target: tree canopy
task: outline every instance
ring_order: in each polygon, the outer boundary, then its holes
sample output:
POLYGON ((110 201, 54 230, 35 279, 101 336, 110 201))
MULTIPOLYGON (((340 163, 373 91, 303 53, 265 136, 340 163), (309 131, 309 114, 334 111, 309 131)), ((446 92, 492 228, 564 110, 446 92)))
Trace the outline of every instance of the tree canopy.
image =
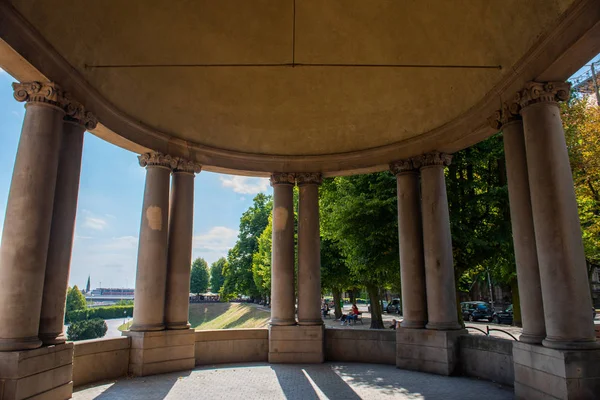
POLYGON ((85 310, 87 307, 87 303, 85 297, 79 289, 77 285, 72 288, 67 288, 66 308, 66 312, 69 312, 79 310, 85 310))
POLYGON ((209 271, 207 262, 202 258, 198 258, 193 262, 191 270, 190 289, 191 293, 201 294, 206 292, 208 288, 209 284, 209 271))
POLYGON ((258 239, 258 250, 253 254, 252 263, 252 273, 255 285, 262 298, 270 298, 271 290, 271 265, 272 243, 272 213, 268 220, 268 224, 261 234, 258 239))
POLYGON ((222 257, 212 264, 210 268, 210 284, 211 292, 218 293, 222 287, 224 282, 223 270, 227 263, 226 258, 222 257))

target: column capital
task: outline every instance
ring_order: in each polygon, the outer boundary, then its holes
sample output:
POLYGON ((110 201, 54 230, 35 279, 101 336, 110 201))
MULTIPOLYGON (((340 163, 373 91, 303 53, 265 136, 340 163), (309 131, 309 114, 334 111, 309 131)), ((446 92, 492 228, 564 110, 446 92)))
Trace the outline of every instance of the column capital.
POLYGON ((320 185, 322 182, 322 174, 320 173, 297 173, 296 176, 296 181, 299 187, 300 186, 308 184, 313 184, 320 185))
POLYGON ((402 173, 409 172, 417 172, 420 164, 415 165, 414 158, 404 159, 395 161, 390 163, 389 166, 390 171, 395 175, 398 175, 402 173))
POLYGON ((295 185, 295 181, 296 177, 295 174, 291 173, 276 172, 272 174, 270 178, 270 182, 271 186, 277 185, 280 184, 291 185, 295 185))
POLYGON ((195 174, 200 173, 202 169, 202 165, 196 162, 185 159, 180 157, 173 158, 176 162, 176 165, 173 170, 173 172, 182 172, 186 173, 195 174))
POLYGON ((156 166, 165 167, 171 169, 175 169, 177 166, 177 160, 169 155, 164 154, 159 152, 149 152, 138 156, 139 163, 141 167, 156 166))
POLYGON ((519 121, 523 120, 520 115, 521 105, 516 101, 511 101, 507 102, 504 102, 501 109, 495 111, 487 120, 490 126, 495 129, 498 130, 502 129, 503 126, 511 122, 519 121))
POLYGON ((569 98, 571 84, 567 82, 549 82, 543 83, 531 81, 525 84, 525 87, 520 91, 516 93, 514 102, 518 102, 522 109, 532 104, 548 102, 555 102, 564 101, 569 98))
POLYGON ((413 158, 413 165, 417 168, 421 168, 431 166, 449 166, 452 159, 452 155, 445 153, 435 151, 418 156, 413 158))
POLYGON ((68 92, 65 95, 65 103, 64 108, 66 115, 64 119, 67 121, 73 122, 85 127, 87 131, 88 130, 92 130, 96 128, 98 122, 96 116, 85 108, 82 104, 75 100, 69 98, 68 92))
POLYGON ((51 82, 41 82, 34 81, 28 82, 19 83, 15 82, 11 85, 14 91, 13 96, 17 101, 30 103, 31 102, 49 104, 63 109, 65 102, 65 94, 61 87, 55 83, 51 82))

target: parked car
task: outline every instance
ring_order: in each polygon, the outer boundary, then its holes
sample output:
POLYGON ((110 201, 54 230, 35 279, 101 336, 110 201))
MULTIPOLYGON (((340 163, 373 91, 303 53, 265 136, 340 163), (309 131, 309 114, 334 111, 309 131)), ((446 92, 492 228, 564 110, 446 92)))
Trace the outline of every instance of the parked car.
POLYGON ((489 303, 481 301, 473 301, 469 302, 461 302, 461 307, 464 321, 477 321, 483 319, 492 320, 493 311, 489 303))
POLYGON ((397 299, 393 299, 386 305, 385 310, 388 313, 393 313, 400 314, 401 312, 401 307, 400 298, 395 298, 397 299))
POLYGON ((506 324, 511 325, 513 322, 513 305, 511 304, 503 311, 495 311, 493 314, 492 319, 492 323, 499 324, 506 324))

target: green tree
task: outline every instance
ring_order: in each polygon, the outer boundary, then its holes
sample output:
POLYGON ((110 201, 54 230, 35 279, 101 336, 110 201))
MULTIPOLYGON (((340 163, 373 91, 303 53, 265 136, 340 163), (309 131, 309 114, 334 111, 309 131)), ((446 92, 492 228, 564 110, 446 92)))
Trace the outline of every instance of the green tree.
POLYGON ((335 317, 339 319, 342 315, 341 298, 342 292, 353 285, 351 277, 351 273, 338 242, 325 238, 321 238, 321 283, 322 289, 331 291, 333 296, 335 317))
POLYGON ((227 263, 227 267, 223 269, 224 282, 220 292, 221 298, 225 300, 241 295, 245 295, 255 298, 259 297, 260 293, 253 279, 252 266, 252 261, 254 253, 258 250, 258 239, 268 224, 268 219, 272 209, 272 201, 271 197, 260 192, 253 200, 253 205, 246 211, 243 214, 240 221, 240 227, 237 241, 233 248, 228 252, 227 263))
POLYGON ((198 258, 193 262, 191 270, 190 291, 192 293, 200 294, 206 292, 208 288, 209 284, 209 271, 207 262, 202 258, 198 258))
POLYGON ((366 288, 369 295, 372 313, 371 328, 376 329, 384 328, 381 314, 380 291, 381 287, 400 280, 398 246, 396 180, 389 172, 345 177, 339 177, 325 181, 321 188, 321 205, 322 237, 337 242, 351 272, 353 280, 366 288))
POLYGON ((95 318, 96 319, 85 320, 76 322, 72 322, 69 326, 67 330, 67 334, 68 340, 73 341, 85 340, 99 338, 103 337, 106 333, 108 328, 106 323, 103 319, 95 318))
POLYGON ((210 272, 210 284, 211 292, 215 293, 219 293, 219 292, 223 285, 224 281, 223 270, 227 262, 226 258, 222 257, 211 265, 210 272))
POLYGON ((69 312, 79 310, 85 310, 87 307, 86 299, 82 293, 78 288, 76 284, 73 288, 68 288, 67 291, 66 308, 66 312, 69 312))
POLYGON ((258 250, 253 254, 252 265, 252 271, 254 282, 258 291, 263 299, 266 299, 270 297, 271 289, 271 265, 272 243, 272 213, 268 220, 268 224, 258 239, 258 250))

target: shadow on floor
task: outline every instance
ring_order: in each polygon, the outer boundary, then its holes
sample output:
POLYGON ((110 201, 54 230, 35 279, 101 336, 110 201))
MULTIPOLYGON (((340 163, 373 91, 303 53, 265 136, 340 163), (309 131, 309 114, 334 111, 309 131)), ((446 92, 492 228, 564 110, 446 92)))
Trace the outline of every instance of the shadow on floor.
MULTIPOLYGON (((178 380, 189 376, 192 371, 180 371, 161 375, 161 379, 145 379, 145 377, 129 378, 122 378, 112 383, 106 382, 105 385, 111 384, 110 386, 93 397, 96 400, 128 400, 139 397, 142 392, 144 400, 161 400, 165 398, 178 381, 178 380)), ((75 393, 82 390, 95 387, 99 389, 104 385, 101 383, 95 383, 89 386, 77 387, 74 391, 75 393)))
POLYGON ((306 400, 319 399, 317 391, 331 399, 359 400, 361 399, 347 383, 342 380, 340 376, 327 366, 317 365, 271 365, 271 369, 275 372, 278 382, 287 400, 306 400))

